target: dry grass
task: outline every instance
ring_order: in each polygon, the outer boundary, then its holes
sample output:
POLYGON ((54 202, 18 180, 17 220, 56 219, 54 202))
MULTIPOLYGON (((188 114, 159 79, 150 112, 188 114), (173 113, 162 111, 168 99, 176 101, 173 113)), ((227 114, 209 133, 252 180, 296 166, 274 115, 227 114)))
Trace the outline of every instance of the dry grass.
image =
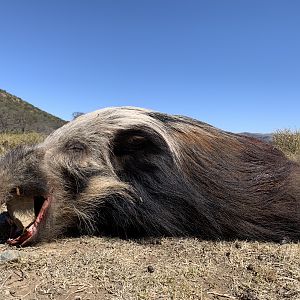
POLYGON ((288 156, 289 158, 300 161, 300 131, 298 130, 293 131, 288 129, 284 129, 286 130, 279 130, 274 133, 273 138, 274 144, 288 156))
MULTIPOLYGON (((65 239, 31 248, 19 249, 22 254, 21 259, 17 262, 0 265, 0 299, 127 299, 232 299, 247 300, 262 299, 266 300, 283 299, 300 299, 300 249, 299 244, 278 244, 251 242, 214 242, 200 241, 196 239, 164 239, 140 243, 115 239, 83 237, 78 239, 65 239)), ((8 249, 4 244, 0 249, 8 249)))
MULTIPOLYGON (((135 300, 168 299, 179 300, 183 299, 222 300, 232 299, 241 300, 293 300, 300 299, 300 244, 281 244, 239 241, 229 242, 222 241, 218 242, 201 241, 196 239, 168 239, 144 241, 126 241, 118 239, 87 237, 72 239, 64 239, 23 249, 16 249, 21 255, 17 262, 0 264, 0 299, 8 300, 13 299, 54 299, 79 300, 96 299, 135 300)), ((299 133, 297 133, 298 144, 294 141, 295 136, 286 131, 275 134, 275 144, 291 157, 299 154, 299 133), (291 141, 292 145, 286 145, 286 140, 291 141)), ((19 143, 26 143, 30 138, 30 143, 39 142, 43 137, 32 135, 0 135, 0 145, 5 144, 2 151, 19 143)), ((6 245, 0 245, 0 252, 13 248, 6 245)))
POLYGON ((26 133, 22 134, 16 133, 0 133, 0 155, 4 153, 8 150, 17 146, 21 144, 28 144, 26 145, 35 144, 40 142, 46 137, 38 133, 33 132, 31 133, 26 133))

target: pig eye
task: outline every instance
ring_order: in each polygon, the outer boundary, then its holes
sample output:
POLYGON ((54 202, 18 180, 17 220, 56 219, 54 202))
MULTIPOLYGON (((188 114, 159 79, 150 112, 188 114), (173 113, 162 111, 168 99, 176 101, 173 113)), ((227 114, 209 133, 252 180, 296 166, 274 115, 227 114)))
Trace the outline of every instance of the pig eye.
POLYGON ((67 143, 66 147, 68 151, 69 150, 75 152, 84 152, 86 149, 86 145, 78 141, 74 142, 74 141, 67 143))
POLYGON ((16 187, 14 188, 10 191, 11 196, 12 195, 14 195, 21 196, 22 194, 22 189, 20 187, 16 187))

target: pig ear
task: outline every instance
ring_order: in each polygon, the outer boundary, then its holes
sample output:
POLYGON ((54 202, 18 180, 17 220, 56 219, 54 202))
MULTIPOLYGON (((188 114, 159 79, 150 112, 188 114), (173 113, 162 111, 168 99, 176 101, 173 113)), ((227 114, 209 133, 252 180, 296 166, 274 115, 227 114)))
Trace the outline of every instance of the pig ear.
POLYGON ((117 133, 114 139, 113 144, 113 153, 116 157, 129 156, 135 157, 137 159, 143 158, 143 156, 159 154, 167 150, 167 146, 164 140, 158 133, 154 132, 150 129, 143 129, 139 128, 137 129, 132 129, 122 130, 117 133))

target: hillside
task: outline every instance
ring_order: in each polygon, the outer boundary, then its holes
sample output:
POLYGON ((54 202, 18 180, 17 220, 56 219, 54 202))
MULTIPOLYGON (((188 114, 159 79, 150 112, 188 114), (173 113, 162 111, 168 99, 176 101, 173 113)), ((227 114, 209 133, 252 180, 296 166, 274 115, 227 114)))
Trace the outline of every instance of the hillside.
POLYGON ((239 133, 242 135, 256 138, 263 141, 268 143, 272 143, 273 141, 273 134, 264 134, 256 133, 242 132, 244 133, 239 133))
POLYGON ((46 134, 48 134, 58 128, 65 124, 65 121, 54 116, 41 110, 27 102, 13 95, 8 93, 4 90, 0 89, 0 132, 13 132, 17 133, 32 132, 36 132, 46 134))

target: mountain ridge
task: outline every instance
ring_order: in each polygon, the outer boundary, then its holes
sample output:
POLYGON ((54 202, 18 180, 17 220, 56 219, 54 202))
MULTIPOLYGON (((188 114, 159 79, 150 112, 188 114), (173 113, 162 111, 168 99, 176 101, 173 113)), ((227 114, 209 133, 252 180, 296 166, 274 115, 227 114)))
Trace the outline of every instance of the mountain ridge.
POLYGON ((26 101, 14 95, 9 93, 3 89, 0 89, 0 132, 13 132, 17 133, 32 132, 36 132, 44 134, 48 134, 60 127, 67 122, 38 108, 26 101))

